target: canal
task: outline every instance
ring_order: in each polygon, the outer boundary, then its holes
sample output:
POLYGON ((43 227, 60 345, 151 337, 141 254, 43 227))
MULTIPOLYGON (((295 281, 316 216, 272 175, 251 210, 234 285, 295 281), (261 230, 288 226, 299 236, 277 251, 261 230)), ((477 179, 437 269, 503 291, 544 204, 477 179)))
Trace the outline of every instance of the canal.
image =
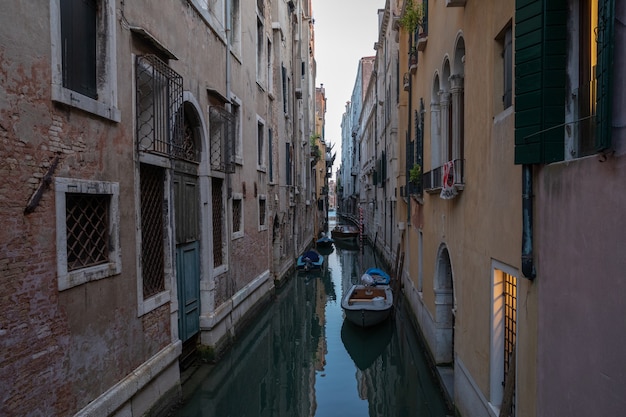
POLYGON ((276 293, 276 299, 245 329, 225 356, 216 364, 200 364, 191 377, 183 383, 183 403, 171 416, 176 417, 213 417, 274 416, 306 417, 397 416, 444 417, 453 413, 449 410, 422 347, 422 343, 409 318, 402 299, 396 293, 396 306, 391 317, 384 323, 373 328, 362 329, 345 322, 340 303, 342 293, 359 280, 364 270, 370 267, 384 267, 369 245, 361 249, 335 246, 331 253, 325 252, 325 271, 305 274, 295 272, 276 293))

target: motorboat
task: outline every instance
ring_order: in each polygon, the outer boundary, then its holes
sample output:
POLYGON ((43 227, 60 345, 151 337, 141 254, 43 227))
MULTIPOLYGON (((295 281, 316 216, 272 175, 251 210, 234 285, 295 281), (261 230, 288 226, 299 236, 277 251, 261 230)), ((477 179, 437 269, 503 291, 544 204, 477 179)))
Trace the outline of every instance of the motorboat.
POLYGON ((324 256, 313 250, 308 250, 298 257, 296 267, 297 271, 312 271, 321 270, 323 265, 324 260, 324 256))
POLYGON ((331 234, 332 238, 337 241, 341 240, 342 241, 351 241, 356 243, 360 234, 359 230, 356 226, 343 224, 341 224, 336 226, 332 229, 331 234))
POLYGON ((342 299, 341 304, 345 314, 345 318, 354 324, 361 327, 370 327, 380 323, 388 318, 393 308, 393 293, 390 285, 390 278, 388 274, 377 268, 371 268, 366 271, 361 278, 361 283, 352 285, 342 299))

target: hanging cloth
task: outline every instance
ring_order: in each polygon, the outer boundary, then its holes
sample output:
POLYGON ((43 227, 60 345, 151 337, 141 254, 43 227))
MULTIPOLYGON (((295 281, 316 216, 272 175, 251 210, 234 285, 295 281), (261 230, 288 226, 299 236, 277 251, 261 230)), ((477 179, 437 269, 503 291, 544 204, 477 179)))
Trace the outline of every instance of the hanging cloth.
POLYGON ((451 199, 455 197, 458 193, 457 189, 455 185, 454 176, 454 161, 448 161, 443 165, 442 170, 442 176, 443 174, 442 183, 442 188, 440 198, 445 199, 451 199))

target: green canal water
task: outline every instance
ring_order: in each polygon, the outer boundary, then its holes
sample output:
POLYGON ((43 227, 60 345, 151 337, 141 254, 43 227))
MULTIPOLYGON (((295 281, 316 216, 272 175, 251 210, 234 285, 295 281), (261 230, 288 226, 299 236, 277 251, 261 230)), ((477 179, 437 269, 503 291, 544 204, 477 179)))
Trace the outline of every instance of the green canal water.
POLYGON ((216 365, 200 365, 183 387, 184 401, 172 417, 306 417, 397 416, 444 417, 451 414, 423 349, 423 345, 408 316, 400 294, 396 294, 397 302, 392 316, 383 324, 367 329, 357 328, 344 320, 340 302, 343 293, 370 267, 383 267, 368 245, 362 249, 335 247, 325 257, 325 271, 303 275, 295 272, 283 287, 277 290, 276 298, 239 336, 231 350, 216 365))

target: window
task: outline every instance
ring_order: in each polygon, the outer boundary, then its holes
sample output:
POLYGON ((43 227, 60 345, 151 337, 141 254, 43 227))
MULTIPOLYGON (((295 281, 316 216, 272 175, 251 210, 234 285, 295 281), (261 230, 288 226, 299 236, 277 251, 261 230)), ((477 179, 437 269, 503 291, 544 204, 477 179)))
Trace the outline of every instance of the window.
POLYGON ((515 164, 549 163, 577 157, 594 152, 601 152, 611 147, 612 63, 614 40, 614 0, 580 0, 579 7, 569 8, 566 3, 554 10, 547 7, 547 0, 534 0, 525 3, 516 10, 516 29, 515 52, 517 57, 516 72, 515 164))
POLYGON ((292 147, 290 143, 286 143, 285 145, 286 149, 285 156, 286 154, 285 161, 285 165, 286 169, 285 174, 285 181, 286 185, 292 185, 292 177, 293 179, 292 172, 293 168, 292 163, 293 158, 292 153, 292 147))
POLYGON ((268 129, 268 168, 269 180, 270 184, 274 183, 273 164, 273 131, 270 127, 270 129, 268 129))
POLYGON ((165 291, 165 247, 166 231, 164 210, 165 204, 165 169, 156 166, 145 164, 140 164, 140 183, 141 225, 141 263, 142 291, 143 299, 147 299, 165 291))
POLYGON ((578 4, 578 8, 572 10, 574 17, 569 21, 576 24, 572 24, 571 33, 573 49, 572 54, 568 57, 571 83, 571 93, 565 97, 571 97, 571 101, 565 111, 565 123, 571 125, 566 131, 566 146, 565 159, 575 158, 595 153, 596 134, 595 130, 596 114, 597 86, 595 73, 597 66, 598 44, 596 40, 596 31, 598 31, 598 0, 581 0, 578 4))
POLYGON ((231 50, 238 52, 240 52, 241 48, 241 27, 240 4, 240 0, 230 0, 230 32, 228 33, 231 50))
POLYGON ((55 183, 55 198, 56 208, 58 289, 62 291, 87 282, 104 278, 121 273, 121 251, 119 241, 119 184, 109 182, 56 178, 55 183))
POLYGON ((259 225, 259 231, 266 230, 267 230, 267 221, 266 200, 266 196, 264 195, 259 195, 258 202, 259 225))
POLYGON ((213 264, 214 268, 223 267, 224 269, 227 263, 226 252, 226 246, 224 238, 225 234, 223 194, 223 179, 213 177, 212 180, 212 220, 213 238, 212 242, 213 246, 213 264))
POLYGON ((244 228, 243 226, 244 222, 243 211, 242 194, 238 193, 234 193, 232 197, 232 239, 244 237, 244 228))
MULTIPOLYGON (((508 109, 512 104, 512 80, 513 76, 512 47, 512 27, 510 22, 496 38, 496 41, 499 46, 500 52, 501 71, 502 71, 501 77, 502 93, 501 99, 502 107, 500 110, 508 109)), ((500 88, 496 88, 497 91, 500 91, 500 88)))
POLYGON ((289 103, 290 91, 290 81, 289 77, 287 73, 287 68, 284 66, 282 66, 282 87, 283 105, 283 109, 285 116, 289 117, 290 113, 289 103))
POLYGON ((116 52, 115 37, 116 24, 114 0, 50 0, 50 9, 52 49, 51 61, 52 67, 52 100, 117 122, 121 120, 120 112, 117 108, 116 52))
POLYGON ((136 56, 136 123, 137 145, 140 151, 195 161, 199 161, 199 154, 195 152, 188 153, 185 144, 182 77, 157 57, 153 55, 136 56))
POLYGON ((267 89, 269 93, 273 95, 273 64, 274 66, 273 60, 274 58, 273 54, 272 43, 269 38, 267 41, 267 89))
POLYGON ((233 121, 234 153, 234 162, 239 165, 243 164, 242 143, 242 126, 241 101, 237 97, 231 96, 231 112, 233 121))
POLYGON ((264 46, 265 44, 264 27, 262 16, 257 16, 257 33, 256 38, 257 42, 256 67, 256 72, 257 83, 263 85, 265 80, 266 67, 264 46))
POLYGON ((215 31, 220 37, 225 38, 225 0, 188 0, 196 9, 203 18, 215 31))
POLYGON ((264 134, 265 124, 264 120, 257 116, 257 169, 261 170, 265 170, 265 139, 264 134))
POLYGON ((216 106, 210 106, 209 111, 210 149, 210 165, 212 170, 229 173, 234 172, 234 167, 233 146, 236 146, 234 134, 236 128, 234 119, 232 113, 225 110, 224 108, 216 106))
POLYGON ((512 407, 514 416, 515 370, 515 356, 517 329, 517 279, 512 268, 494 261, 493 275, 491 348, 490 361, 490 402, 493 407, 498 410, 504 405, 512 407))

